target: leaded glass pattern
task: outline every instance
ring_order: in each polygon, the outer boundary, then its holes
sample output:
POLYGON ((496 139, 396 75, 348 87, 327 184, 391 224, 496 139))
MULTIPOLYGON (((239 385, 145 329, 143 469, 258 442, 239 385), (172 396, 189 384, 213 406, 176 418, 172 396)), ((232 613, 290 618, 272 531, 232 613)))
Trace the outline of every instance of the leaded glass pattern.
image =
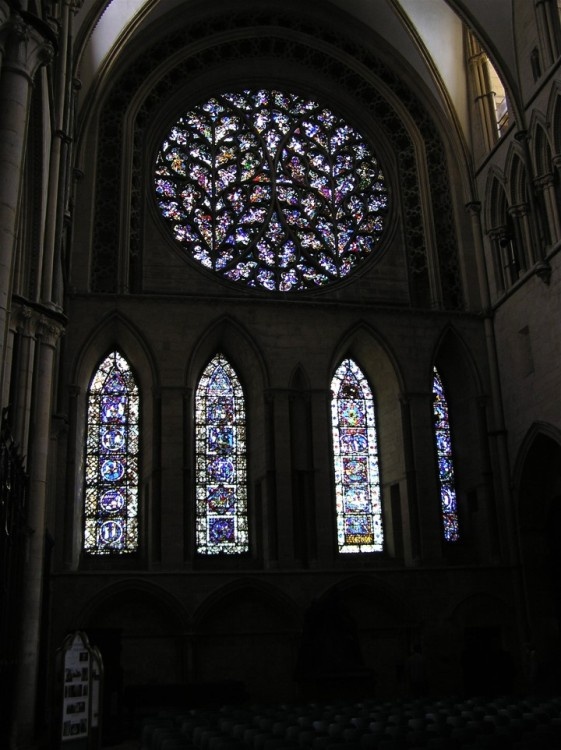
POLYGON ((340 553, 377 552, 383 550, 383 533, 378 454, 374 398, 366 378, 353 360, 345 359, 338 368, 331 383, 332 399, 332 428, 335 480, 338 547, 340 553))
POLYGON ((223 355, 217 354, 204 370, 196 391, 195 404, 196 456, 196 549, 198 553, 206 555, 246 553, 249 549, 247 506, 246 447, 245 401, 241 385, 235 372, 223 355))
POLYGON ((138 532, 139 450, 139 391, 128 362, 115 350, 104 359, 92 379, 88 393, 85 483, 84 551, 91 554, 123 554, 137 551, 139 541, 138 532))
POLYGON ((154 181, 158 207, 178 242, 194 260, 227 279, 264 290, 285 292, 312 289, 345 277, 379 245, 388 206, 388 192, 380 165, 363 137, 336 114, 312 100, 273 90, 245 91, 214 96, 178 119, 158 152, 154 181))
POLYGON ((440 497, 444 539, 448 542, 454 542, 459 540, 459 529, 452 446, 448 407, 443 385, 438 371, 434 367, 433 374, 433 408, 435 439, 440 489, 440 497))

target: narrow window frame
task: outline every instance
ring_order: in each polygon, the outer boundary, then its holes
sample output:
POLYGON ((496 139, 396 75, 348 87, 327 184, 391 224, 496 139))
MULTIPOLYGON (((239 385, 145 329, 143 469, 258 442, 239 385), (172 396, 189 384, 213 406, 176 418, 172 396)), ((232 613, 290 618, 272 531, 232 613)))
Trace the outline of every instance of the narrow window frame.
POLYGON ((385 545, 380 463, 377 428, 376 402, 373 390, 364 372, 352 358, 346 357, 338 364, 331 381, 331 427, 337 534, 337 549, 339 554, 381 553, 385 551, 385 545), (354 400, 364 402, 364 418, 360 424, 352 425, 353 420, 360 417, 359 408, 355 406, 355 416, 353 416, 353 406, 349 404, 349 416, 345 422, 341 422, 340 395, 346 377, 350 394, 353 388, 359 390, 361 397, 354 400))

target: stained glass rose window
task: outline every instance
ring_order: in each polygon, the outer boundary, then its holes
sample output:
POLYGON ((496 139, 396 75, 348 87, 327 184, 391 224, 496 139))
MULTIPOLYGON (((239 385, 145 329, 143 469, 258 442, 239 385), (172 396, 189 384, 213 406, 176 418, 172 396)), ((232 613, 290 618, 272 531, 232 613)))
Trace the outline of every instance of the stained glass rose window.
POLYGON ((388 207, 388 191, 380 164, 362 135, 337 115, 315 101, 297 95, 268 90, 246 91, 216 95, 180 117, 168 133, 157 155, 154 182, 158 208, 176 240, 189 257, 228 280, 271 291, 310 290, 340 280, 374 252, 381 239, 388 207))

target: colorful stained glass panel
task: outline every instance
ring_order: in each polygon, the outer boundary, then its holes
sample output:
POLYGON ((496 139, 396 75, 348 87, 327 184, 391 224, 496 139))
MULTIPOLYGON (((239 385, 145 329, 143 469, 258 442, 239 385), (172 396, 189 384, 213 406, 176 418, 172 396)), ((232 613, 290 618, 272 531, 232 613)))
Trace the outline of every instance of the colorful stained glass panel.
POLYGON ((447 401, 445 396, 443 384, 438 371, 434 367, 433 374, 433 409, 435 440, 440 490, 440 497, 444 539, 448 542, 456 542, 460 539, 457 505, 451 435, 447 401))
POLYGON ((337 516, 338 548, 341 553, 373 552, 382 551, 384 546, 382 520, 374 401, 371 389, 359 367, 351 359, 345 359, 337 370, 331 384, 332 394, 332 429, 337 516))
POLYGON ((113 352, 103 361, 92 379, 88 393, 88 415, 86 445, 85 480, 84 551, 90 554, 121 554, 135 552, 138 548, 138 505, 139 395, 137 386, 128 363, 118 352, 113 352))
POLYGON ((296 95, 262 89, 220 94, 195 107, 176 122, 159 150, 154 171, 155 198, 160 213, 185 251, 196 261, 235 282, 272 291, 309 290, 341 279, 376 250, 381 238, 388 207, 388 192, 379 162, 362 136, 338 116, 318 103, 296 95))
POLYGON ((195 397, 196 473, 196 548, 198 553, 206 555, 245 553, 249 548, 247 510, 245 418, 245 403, 242 389, 237 375, 224 356, 219 354, 207 366, 199 382, 195 397))

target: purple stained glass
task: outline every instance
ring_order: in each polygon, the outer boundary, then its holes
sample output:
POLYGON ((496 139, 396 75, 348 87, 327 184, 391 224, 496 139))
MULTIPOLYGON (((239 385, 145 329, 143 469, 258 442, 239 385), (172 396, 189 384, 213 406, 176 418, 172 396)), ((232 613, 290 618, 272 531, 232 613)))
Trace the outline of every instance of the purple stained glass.
POLYGON ((446 542, 455 542, 460 540, 454 467, 453 461, 451 433, 449 419, 448 406, 441 378, 436 368, 433 368, 433 412, 438 473, 440 489, 440 499, 444 538, 446 542))
POLYGON ((214 481, 221 481, 226 482, 230 480, 234 473, 234 465, 231 460, 223 458, 218 458, 208 464, 208 472, 214 481))
POLYGON ((84 551, 90 554, 121 554, 135 552, 138 548, 138 502, 139 398, 138 389, 129 365, 116 350, 103 361, 92 378, 88 393, 84 519, 84 551))
POLYGON ((209 518, 209 543, 213 545, 232 545, 235 541, 235 526, 234 519, 219 516, 209 518))
POLYGON ((217 487, 209 487, 208 498, 208 511, 219 515, 231 514, 235 512, 235 495, 234 488, 221 485, 217 487))
POLYGON ((191 258, 234 282, 271 291, 290 291, 312 289, 344 278, 358 262, 366 260, 379 246, 388 209, 388 191, 379 162, 362 136, 335 114, 316 102, 296 95, 262 89, 220 94, 193 108, 177 121, 160 147, 154 171, 154 189, 157 206, 176 239, 191 258), (230 251, 235 236, 236 254, 230 251), (278 273, 285 268, 291 276, 278 273))
POLYGON ((244 553, 249 550, 247 512, 246 449, 245 436, 245 402, 240 382, 235 372, 223 355, 217 354, 205 369, 197 387, 195 399, 196 457, 196 547, 199 554, 207 555, 244 553))
POLYGON ((338 539, 338 548, 341 553, 373 552, 383 550, 384 543, 380 497, 380 483, 378 463, 374 397, 364 375, 353 360, 346 359, 339 366, 331 383, 332 395, 332 423, 338 539))

